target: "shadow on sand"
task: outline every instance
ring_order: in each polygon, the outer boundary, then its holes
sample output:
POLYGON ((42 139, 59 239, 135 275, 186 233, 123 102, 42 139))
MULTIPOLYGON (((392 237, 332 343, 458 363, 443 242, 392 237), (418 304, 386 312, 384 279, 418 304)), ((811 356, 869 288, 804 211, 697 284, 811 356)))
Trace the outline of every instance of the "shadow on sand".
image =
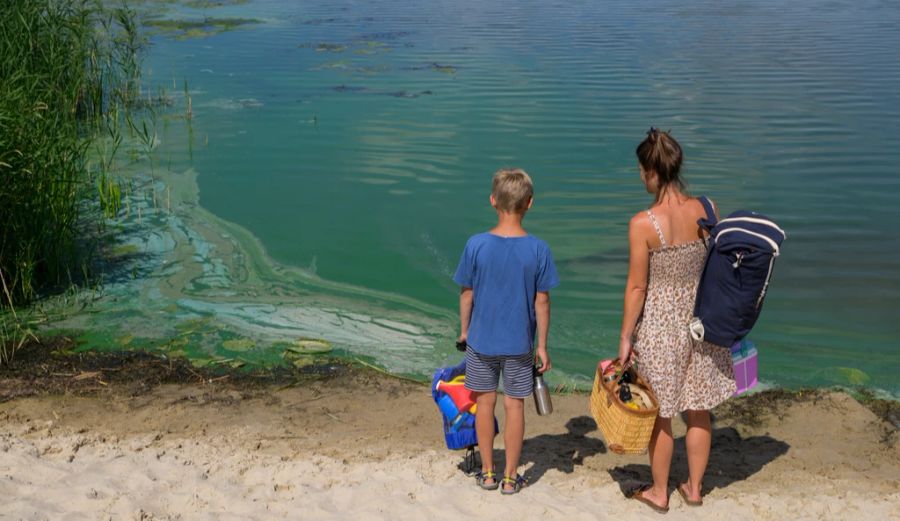
POLYGON ((521 462, 523 466, 533 463, 524 476, 531 484, 538 482, 548 470, 553 469, 563 473, 570 474, 574 472, 577 467, 583 465, 585 459, 600 454, 605 454, 607 449, 604 443, 599 439, 586 437, 587 433, 597 430, 596 422, 589 416, 579 416, 570 419, 566 424, 567 433, 554 435, 548 434, 541 435, 525 440, 521 457, 521 462))
MULTIPOLYGON (((566 423, 567 433, 554 435, 546 434, 524 440, 523 450, 520 459, 520 466, 527 467, 532 464, 524 474, 529 483, 533 484, 540 480, 548 470, 553 469, 569 474, 575 471, 576 467, 583 465, 585 459, 598 454, 603 454, 608 451, 600 439, 586 437, 586 434, 597 429, 594 420, 586 415, 572 418, 566 423)), ((494 449, 494 465, 501 472, 505 462, 505 451, 494 449)), ((480 457, 474 465, 477 470, 481 468, 480 457)), ((459 465, 460 470, 466 471, 465 461, 459 465)))
MULTIPOLYGON (((785 454, 791 446, 786 443, 766 435, 742 438, 736 429, 729 427, 713 429, 711 454, 706 474, 703 481, 704 495, 717 488, 724 488, 737 481, 741 481, 760 471, 765 465, 785 454)), ((651 470, 648 464, 630 464, 613 468, 608 471, 612 478, 618 483, 623 494, 628 494, 640 485, 652 482, 651 470)), ((687 476, 687 463, 685 449, 685 440, 683 436, 675 439, 675 449, 669 481, 669 487, 672 491, 681 482, 685 481, 687 476)))

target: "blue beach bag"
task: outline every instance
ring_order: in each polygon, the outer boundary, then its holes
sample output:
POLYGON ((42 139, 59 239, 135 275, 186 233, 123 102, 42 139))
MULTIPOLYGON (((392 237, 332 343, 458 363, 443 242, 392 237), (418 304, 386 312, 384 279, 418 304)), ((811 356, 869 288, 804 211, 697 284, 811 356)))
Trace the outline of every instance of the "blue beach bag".
POLYGON ((775 259, 779 256, 782 241, 786 238, 785 232, 766 216, 750 211, 737 211, 717 222, 713 205, 708 198, 702 196, 700 200, 706 211, 706 218, 698 220, 698 224, 710 233, 707 258, 697 292, 693 317, 689 325, 692 338, 728 348, 745 337, 756 323, 771 280, 775 259))
MULTIPOLYGON (((442 425, 445 438, 448 449, 453 450, 457 450, 472 447, 478 444, 474 421, 474 416, 470 416, 464 420, 457 428, 454 433, 452 428, 451 430, 453 418, 449 418, 441 410, 442 425)), ((450 381, 459 376, 465 374, 465 359, 458 365, 439 369, 434 373, 431 386, 431 392, 436 405, 442 397, 447 395, 442 391, 436 390, 437 383, 441 380, 450 381)), ((495 429, 498 433, 499 430, 495 420, 495 429)))
MULTIPOLYGON (((460 468, 468 474, 474 475, 476 466, 474 448, 478 443, 475 427, 475 417, 469 414, 455 430, 451 428, 454 418, 450 418, 439 408, 445 441, 448 449, 453 450, 467 449, 464 461, 460 468)), ((440 380, 450 381, 459 376, 465 374, 465 359, 459 365, 437 369, 432 378, 431 387, 432 397, 437 405, 441 398, 447 396, 443 391, 439 391, 435 388, 440 380)), ((499 432, 499 427, 495 417, 495 434, 499 432)))

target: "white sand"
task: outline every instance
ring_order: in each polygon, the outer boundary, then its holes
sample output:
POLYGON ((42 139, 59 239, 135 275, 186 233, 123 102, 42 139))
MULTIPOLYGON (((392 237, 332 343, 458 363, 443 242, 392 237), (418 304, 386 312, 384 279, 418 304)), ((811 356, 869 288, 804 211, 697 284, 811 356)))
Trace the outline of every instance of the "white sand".
MULTIPOLYGON (((22 399, 0 405, 0 497, 4 497, 1 519, 301 519, 305 520, 430 519, 539 519, 543 520, 656 519, 661 517, 636 501, 623 499, 622 488, 649 477, 645 456, 616 456, 605 451, 600 434, 588 418, 586 396, 554 396, 556 412, 545 419, 529 414, 523 467, 534 483, 514 497, 480 490, 457 467, 462 453, 443 450, 436 411, 425 388, 386 379, 357 379, 353 382, 247 393, 193 386, 166 387, 136 398, 115 395, 87 398, 59 397, 22 399)), ((796 403, 755 429, 717 425, 704 507, 690 509, 673 492, 668 519, 739 519, 900 519, 900 458, 895 433, 847 395, 833 393, 818 402, 796 403)), ((684 475, 684 458, 676 459, 673 480, 684 475)))

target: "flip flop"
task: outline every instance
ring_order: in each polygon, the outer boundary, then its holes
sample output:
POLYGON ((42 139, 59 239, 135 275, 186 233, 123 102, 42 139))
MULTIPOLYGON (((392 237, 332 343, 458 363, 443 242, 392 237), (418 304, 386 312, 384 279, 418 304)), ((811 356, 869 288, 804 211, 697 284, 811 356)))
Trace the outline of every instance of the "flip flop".
POLYGON ((501 493, 505 495, 511 495, 517 493, 528 484, 526 480, 522 476, 517 474, 514 478, 508 476, 504 476, 502 480, 501 493), (510 485, 513 487, 510 489, 506 488, 506 485, 510 485))
POLYGON ((496 473, 490 471, 485 472, 481 472, 476 475, 476 482, 479 487, 485 490, 496 490, 500 485, 500 481, 498 481, 496 473), (486 483, 486 480, 493 480, 493 483, 486 483))
POLYGON ((663 507, 659 506, 643 496, 643 493, 653 487, 650 485, 643 485, 632 491, 628 497, 636 500, 648 506, 656 512, 662 514, 666 514, 669 510, 669 506, 663 507))
POLYGON ((698 500, 693 500, 689 499, 687 492, 683 488, 685 484, 684 482, 677 487, 677 490, 683 501, 687 505, 693 507, 698 507, 703 505, 702 499, 698 500))

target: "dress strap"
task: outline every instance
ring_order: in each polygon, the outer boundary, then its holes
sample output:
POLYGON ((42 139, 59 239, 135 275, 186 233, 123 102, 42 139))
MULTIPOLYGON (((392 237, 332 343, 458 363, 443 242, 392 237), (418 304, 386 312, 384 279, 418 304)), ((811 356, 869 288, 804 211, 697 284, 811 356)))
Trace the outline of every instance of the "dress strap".
POLYGON ((658 222, 655 216, 648 208, 647 213, 656 231, 661 243, 661 246, 666 247, 666 242, 662 233, 658 222))

